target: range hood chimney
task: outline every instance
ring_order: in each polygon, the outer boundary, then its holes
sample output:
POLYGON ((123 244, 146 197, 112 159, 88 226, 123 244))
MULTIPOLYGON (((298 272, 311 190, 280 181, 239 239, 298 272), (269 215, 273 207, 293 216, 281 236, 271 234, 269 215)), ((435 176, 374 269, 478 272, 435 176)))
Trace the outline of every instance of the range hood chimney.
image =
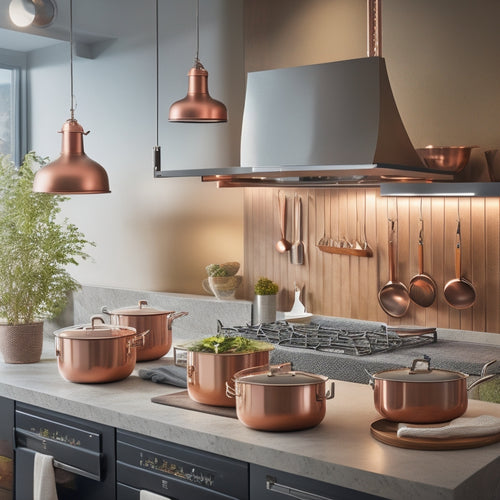
POLYGON ((272 170, 280 166, 283 171, 291 168, 304 170, 304 175, 329 171, 333 173, 360 175, 374 173, 381 168, 404 170, 427 170, 412 145, 399 115, 391 90, 384 59, 377 56, 360 59, 256 72, 248 75, 241 144, 241 166, 272 170))
MULTIPOLYGON (((241 167, 184 171, 184 175, 201 176, 203 181, 217 181, 220 187, 307 185, 330 186, 335 185, 350 186, 371 185, 400 180, 451 180, 450 174, 427 168, 412 145, 395 104, 384 60, 381 56, 380 0, 367 0, 368 12, 368 57, 336 62, 252 72, 248 73, 241 137, 241 167)), ((168 177, 182 172, 166 172, 155 172, 155 176, 168 177)))

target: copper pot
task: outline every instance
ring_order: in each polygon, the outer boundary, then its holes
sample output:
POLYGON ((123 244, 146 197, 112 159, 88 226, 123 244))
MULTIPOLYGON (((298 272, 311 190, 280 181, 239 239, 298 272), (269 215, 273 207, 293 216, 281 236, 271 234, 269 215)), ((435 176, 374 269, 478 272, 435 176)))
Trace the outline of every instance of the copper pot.
POLYGON ((460 416, 466 411, 468 404, 468 398, 467 391, 476 385, 492 378, 495 374, 486 375, 486 368, 494 363, 494 360, 485 364, 482 370, 481 377, 467 387, 467 381, 468 375, 460 372, 434 369, 430 369, 430 360, 427 356, 425 359, 417 359, 413 361, 411 368, 405 368, 382 371, 370 376, 370 384, 374 390, 374 401, 377 411, 386 419, 397 422, 414 423, 433 423, 449 421, 460 416))
POLYGON ((117 381, 127 377, 134 369, 136 362, 136 348, 142 345, 148 330, 138 334, 134 328, 130 327, 107 325, 100 316, 92 316, 90 324, 73 326, 55 331, 55 348, 59 372, 67 381, 82 383, 97 383, 117 381))
POLYGON ((189 397, 193 400, 200 403, 214 406, 235 407, 235 399, 226 395, 226 383, 232 380, 235 373, 243 369, 269 364, 269 352, 274 349, 271 345, 268 350, 263 350, 247 353, 214 353, 190 351, 182 347, 174 347, 174 356, 175 364, 187 367, 187 388, 189 397), (180 352, 185 352, 186 359, 182 360, 180 352))
POLYGON ((236 401, 236 410, 238 419, 247 426, 254 429, 270 431, 288 431, 305 429, 318 425, 324 418, 326 411, 326 400, 334 397, 334 383, 325 376, 298 371, 291 371, 291 365, 288 363, 280 366, 266 366, 248 369, 237 372, 234 377, 235 381, 234 389, 227 383, 226 388, 228 397, 233 397, 236 401))
POLYGON ((189 313, 185 312, 162 311, 148 306, 147 300, 140 300, 137 307, 133 306, 109 311, 106 306, 102 307, 101 312, 109 315, 111 324, 133 327, 138 331, 150 330, 149 334, 145 339, 144 345, 137 348, 137 361, 146 361, 158 359, 167 354, 171 347, 172 343, 172 321, 189 313))

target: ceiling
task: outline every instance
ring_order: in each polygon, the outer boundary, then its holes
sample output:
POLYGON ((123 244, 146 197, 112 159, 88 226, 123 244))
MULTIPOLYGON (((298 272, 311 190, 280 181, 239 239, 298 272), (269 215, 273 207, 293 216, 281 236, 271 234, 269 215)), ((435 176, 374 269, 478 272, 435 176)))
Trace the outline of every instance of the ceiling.
POLYGON ((61 42, 59 40, 55 39, 22 32, 14 31, 2 28, 0 28, 0 48, 16 51, 27 52, 40 48, 47 47, 61 42))
MULTIPOLYGON (((57 12, 55 19, 49 26, 45 27, 30 26, 25 28, 19 28, 11 22, 8 12, 8 8, 11 0, 0 0, 0 48, 23 52, 27 52, 57 44, 63 41, 69 41, 69 0, 56 0, 57 12)), ((73 16, 73 34, 75 43, 90 45, 118 37, 121 33, 115 22, 117 12, 123 11, 123 15, 127 16, 127 9, 122 7, 123 0, 107 0, 103 2, 99 0, 86 0, 75 5, 73 16), (99 8, 99 16, 94 14, 99 8)))

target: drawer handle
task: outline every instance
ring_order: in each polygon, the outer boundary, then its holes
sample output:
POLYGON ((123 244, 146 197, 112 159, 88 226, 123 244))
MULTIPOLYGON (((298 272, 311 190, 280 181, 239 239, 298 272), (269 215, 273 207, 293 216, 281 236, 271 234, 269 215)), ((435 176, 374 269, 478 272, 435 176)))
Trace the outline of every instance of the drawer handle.
POLYGON ((275 478, 270 476, 266 476, 266 488, 268 491, 272 491, 286 495, 299 500, 334 500, 334 499, 311 493, 291 487, 277 483, 275 478))
POLYGON ((53 462, 53 466, 56 468, 67 471, 76 475, 81 476, 97 481, 101 481, 101 476, 81 469, 64 463, 54 459, 53 462))

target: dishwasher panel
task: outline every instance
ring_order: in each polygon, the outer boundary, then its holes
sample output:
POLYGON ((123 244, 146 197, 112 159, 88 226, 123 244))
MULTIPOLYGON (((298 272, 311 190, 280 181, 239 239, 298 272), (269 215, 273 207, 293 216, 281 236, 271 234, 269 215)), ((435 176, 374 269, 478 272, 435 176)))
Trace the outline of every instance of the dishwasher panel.
POLYGON ((191 448, 186 447, 124 431, 117 430, 117 467, 118 499, 138 499, 140 490, 144 489, 165 496, 174 500, 220 500, 225 499, 248 500, 249 490, 248 464, 191 448), (134 488, 137 496, 132 496, 134 488))
POLYGON ((33 496, 34 457, 37 452, 53 457, 56 485, 59 500, 87 500, 111 500, 115 498, 116 483, 115 466, 115 430, 111 427, 20 403, 16 403, 15 420, 15 498, 21 500, 31 500, 33 496))

